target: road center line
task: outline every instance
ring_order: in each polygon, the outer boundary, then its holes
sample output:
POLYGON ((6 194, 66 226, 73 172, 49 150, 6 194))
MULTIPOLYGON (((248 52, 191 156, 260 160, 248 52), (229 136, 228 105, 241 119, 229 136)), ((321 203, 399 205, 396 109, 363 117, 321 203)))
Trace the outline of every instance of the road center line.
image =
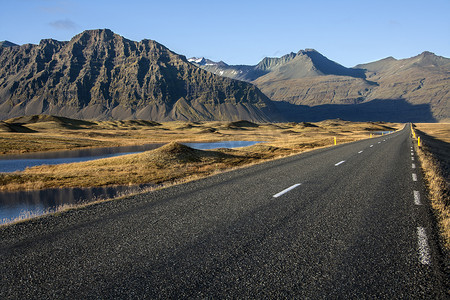
POLYGON ((425 230, 425 228, 421 227, 417 227, 418 243, 419 259, 420 263, 424 264, 425 265, 429 265, 431 262, 431 257, 427 237, 425 230))
POLYGON ((414 199, 415 206, 416 205, 422 205, 420 199, 420 192, 418 191, 413 191, 414 199))
POLYGON ((417 174, 416 173, 412 173, 412 179, 413 181, 417 181, 417 174))
POLYGON ((341 161, 335 164, 335 166, 339 166, 341 164, 345 162, 345 160, 341 161))
POLYGON ((411 166, 413 170, 414 168, 415 170, 416 166, 413 162, 411 166))
POLYGON ((272 196, 275 198, 276 198, 288 192, 297 187, 301 185, 301 183, 297 184, 295 184, 292 186, 272 196))

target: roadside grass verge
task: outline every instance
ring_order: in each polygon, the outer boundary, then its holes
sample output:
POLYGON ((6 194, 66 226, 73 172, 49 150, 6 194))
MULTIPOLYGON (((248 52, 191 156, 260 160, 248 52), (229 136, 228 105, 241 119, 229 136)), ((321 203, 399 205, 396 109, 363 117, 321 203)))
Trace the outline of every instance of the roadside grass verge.
POLYGON ((442 239, 442 243, 447 252, 450 253, 450 169, 450 144, 444 140, 450 136, 447 135, 450 128, 450 124, 444 125, 440 124, 435 124, 437 129, 440 125, 440 130, 432 130, 428 127, 422 127, 420 123, 416 125, 416 136, 421 138, 422 144, 420 147, 416 146, 417 151, 426 182, 430 201, 438 222, 439 229, 442 239), (442 130, 442 126, 446 126, 448 131, 442 130), (428 129, 426 133, 418 129, 428 129), (440 135, 444 133, 441 140, 440 135), (429 131, 430 135, 427 134, 429 131))

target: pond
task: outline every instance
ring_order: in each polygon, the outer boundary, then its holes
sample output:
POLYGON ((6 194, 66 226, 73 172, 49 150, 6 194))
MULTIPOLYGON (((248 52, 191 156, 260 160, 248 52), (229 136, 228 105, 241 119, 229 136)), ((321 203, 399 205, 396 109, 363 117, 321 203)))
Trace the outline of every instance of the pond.
MULTIPOLYGON (((39 215, 48 211, 53 211, 58 207, 66 205, 85 203, 100 199, 114 198, 122 194, 127 194, 135 192, 140 189, 152 186, 149 184, 137 186, 120 186, 88 188, 67 188, 25 191, 11 192, 0 192, 0 223, 5 223, 20 216, 33 215, 39 215)), ((128 154, 141 152, 158 148, 164 144, 148 144, 140 146, 111 147, 40 153, 35 153, 16 155, 3 156, 0 160, 0 172, 12 172, 18 170, 23 170, 28 167, 46 164, 58 164, 85 161, 128 154)), ((183 143, 192 148, 203 150, 219 148, 233 148, 249 146, 259 143, 255 141, 225 141, 227 142, 204 143, 183 143)))
MULTIPOLYGON (((16 155, 6 155, 0 157, 0 172, 7 172, 22 171, 29 167, 43 165, 53 165, 67 163, 81 162, 136 153, 142 152, 155 149, 160 147, 164 144, 145 144, 147 145, 96 148, 72 150, 38 153, 32 153, 16 155)), ((234 148, 250 146, 261 142, 251 141, 226 141, 224 142, 200 143, 183 143, 193 149, 206 150, 220 148, 234 148)))
POLYGON ((182 143, 185 145, 192 148, 200 150, 207 150, 221 148, 235 148, 251 146, 262 142, 258 141, 226 141, 222 142, 200 143, 182 143))
POLYGON ((80 204, 98 200, 118 197, 122 195, 138 192, 154 185, 146 184, 148 185, 130 186, 98 187, 92 188, 70 188, 52 189, 10 192, 0 192, 0 224, 5 223, 21 216, 40 215, 46 212, 54 211, 59 207, 66 205, 80 204))
POLYGON ((123 155, 151 150, 161 147, 164 144, 146 144, 144 145, 131 146, 111 147, 93 148, 85 149, 71 150, 36 153, 31 153, 15 155, 5 155, 0 157, 0 172, 7 172, 22 171, 29 167, 41 165, 50 165, 68 163, 80 162, 123 155))

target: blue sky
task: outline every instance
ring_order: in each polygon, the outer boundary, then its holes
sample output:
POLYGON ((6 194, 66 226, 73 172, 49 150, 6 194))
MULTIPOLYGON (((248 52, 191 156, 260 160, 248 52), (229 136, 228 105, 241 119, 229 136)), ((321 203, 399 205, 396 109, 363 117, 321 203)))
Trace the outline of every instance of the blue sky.
POLYGON ((450 58, 450 0, 389 0, 316 0, 304 1, 285 0, 271 1, 235 0, 219 1, 187 0, 183 1, 157 0, 142 1, 134 0, 109 1, 83 0, 0 0, 0 40, 8 40, 18 44, 39 43, 40 39, 51 38, 63 41, 69 40, 76 34, 88 29, 108 28, 129 39, 139 41, 145 38, 155 40, 172 50, 187 57, 204 56, 213 60, 222 60, 230 64, 256 64, 266 56, 277 57, 306 48, 314 48, 329 58, 348 67, 392 56, 399 59, 417 55, 426 50, 450 58))

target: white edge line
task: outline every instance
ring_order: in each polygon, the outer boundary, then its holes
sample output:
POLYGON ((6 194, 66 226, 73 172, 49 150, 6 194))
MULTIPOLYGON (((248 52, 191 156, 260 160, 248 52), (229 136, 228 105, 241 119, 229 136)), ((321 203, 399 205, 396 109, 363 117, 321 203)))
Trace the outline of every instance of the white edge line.
POLYGON ((345 162, 345 160, 344 160, 342 161, 341 161, 335 164, 335 166, 337 166, 345 162))
POLYGON ((420 198, 420 192, 418 191, 413 191, 414 199, 414 201, 415 205, 419 205, 419 206, 423 204, 421 203, 420 198))
POLYGON ((288 188, 272 196, 275 198, 276 198, 284 194, 297 187, 301 185, 301 183, 297 184, 295 184, 288 188))
POLYGON ((419 260, 421 264, 425 265, 429 265, 431 262, 431 257, 427 237, 425 230, 425 228, 421 227, 417 227, 418 242, 419 260))

